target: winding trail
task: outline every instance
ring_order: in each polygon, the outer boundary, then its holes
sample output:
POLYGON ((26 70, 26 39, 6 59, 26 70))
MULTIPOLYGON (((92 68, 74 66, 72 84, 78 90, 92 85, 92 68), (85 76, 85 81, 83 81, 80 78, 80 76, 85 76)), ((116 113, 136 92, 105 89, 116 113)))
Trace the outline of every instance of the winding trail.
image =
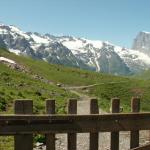
POLYGON ((64 86, 63 88, 67 90, 75 90, 80 89, 89 88, 101 85, 108 84, 114 84, 125 83, 129 83, 126 81, 121 81, 119 82, 106 82, 97 84, 93 84, 84 86, 64 86))
MULTIPOLYGON (((79 92, 75 90, 81 88, 81 87, 80 87, 73 88, 68 89, 69 91, 79 96, 80 100, 77 103, 77 114, 89 114, 90 112, 90 101, 91 97, 82 93, 79 92)), ((89 150, 89 133, 78 133, 77 136, 77 150, 89 150)), ((110 150, 110 133, 101 133, 103 132, 99 133, 99 150, 110 150)), ((56 150, 67 150, 67 134, 57 134, 56 137, 56 150)), ((129 150, 130 140, 130 133, 128 132, 120 132, 120 145, 119 145, 121 150, 129 150)), ((46 148, 45 146, 41 146, 43 147, 36 148, 33 150, 46 150, 46 148)), ((104 110, 99 109, 99 113, 101 114, 105 114, 106 112, 102 111, 104 110)), ((142 135, 141 139, 145 139, 145 137, 143 137, 143 133, 143 131, 141 135, 142 135)), ((145 144, 145 140, 142 143, 142 140, 140 140, 142 144, 145 144)), ((84 86, 84 87, 88 87, 86 86, 84 86)), ((82 85, 82 89, 83 87, 82 85)))

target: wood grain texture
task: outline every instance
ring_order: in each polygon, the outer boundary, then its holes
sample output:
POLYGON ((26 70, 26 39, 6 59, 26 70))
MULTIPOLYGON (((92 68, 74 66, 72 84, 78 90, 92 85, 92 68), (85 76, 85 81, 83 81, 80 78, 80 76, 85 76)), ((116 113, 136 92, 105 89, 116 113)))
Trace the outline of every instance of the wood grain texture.
POLYGON ((79 133, 92 132, 100 132, 127 131, 146 130, 150 130, 150 113, 124 113, 119 114, 115 113, 113 114, 109 114, 99 115, 95 114, 87 115, 38 115, 0 115, 0 134, 3 135, 27 134, 34 133, 79 133))
MULTIPOLYGON (((77 148, 77 134, 75 133, 69 133, 67 134, 68 144, 68 150, 76 150, 77 148)), ((68 114, 77 114, 77 100, 75 99, 71 99, 69 100, 68 109, 68 114)))
MULTIPOLYGON (((135 130, 137 131, 131 131, 130 136, 131 134, 130 141, 130 148, 134 148, 139 146, 139 130, 135 130)), ((132 98, 131 103, 131 112, 136 113, 134 112, 139 112, 140 110, 140 99, 138 98, 132 98)))
MULTIPOLYGON (((111 132, 111 150, 119 150, 119 132, 111 132)), ((111 103, 111 107, 112 113, 119 113, 120 109, 120 99, 116 98, 115 98, 113 99, 112 99, 111 103)))
MULTIPOLYGON (((33 150, 33 137, 32 133, 31 135, 27 135, 28 134, 24 135, 16 135, 14 138, 15 146, 15 150, 33 150)), ((33 102, 30 100, 17 100, 19 101, 15 101, 15 106, 14 111, 15 109, 15 114, 32 114, 33 112, 33 102)))
MULTIPOLYGON (((98 146, 99 142, 98 144, 99 138, 99 133, 98 132, 94 133, 92 131, 90 134, 90 150, 98 150, 98 146)), ((97 99, 91 99, 90 104, 90 113, 93 114, 99 114, 98 102, 97 99)))
MULTIPOLYGON (((55 133, 50 133, 45 135, 46 137, 46 150, 55 150, 55 133)), ((55 114, 55 100, 47 100, 46 103, 46 113, 49 114, 55 114)))
POLYGON ((150 150, 150 144, 146 144, 148 145, 145 145, 131 149, 132 150, 150 150))

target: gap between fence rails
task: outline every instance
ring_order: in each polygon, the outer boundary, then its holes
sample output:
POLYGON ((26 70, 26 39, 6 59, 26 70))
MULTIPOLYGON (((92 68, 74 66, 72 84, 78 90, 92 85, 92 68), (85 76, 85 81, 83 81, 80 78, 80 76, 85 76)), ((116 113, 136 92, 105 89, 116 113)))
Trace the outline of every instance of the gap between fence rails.
POLYGON ((33 133, 41 133, 45 134, 46 138, 46 150, 55 150, 55 133, 68 133, 68 150, 76 150, 77 144, 76 140, 77 142, 76 133, 90 132, 90 150, 98 150, 98 141, 99 137, 98 132, 111 132, 111 150, 119 150, 119 131, 131 131, 131 135, 130 146, 132 148, 138 147, 139 143, 139 130, 150 130, 150 113, 139 113, 140 107, 140 100, 136 98, 132 99, 132 113, 120 113, 120 100, 117 98, 112 99, 112 114, 99 115, 98 108, 98 102, 96 99, 92 99, 90 104, 90 108, 91 114, 89 115, 76 115, 77 109, 77 99, 70 99, 68 107, 68 114, 64 115, 55 115, 55 100, 47 100, 46 105, 46 110, 47 114, 43 115, 32 115, 33 107, 33 102, 30 100, 17 100, 15 103, 15 115, 0 115, 0 135, 15 135, 15 150, 33 150, 33 133))

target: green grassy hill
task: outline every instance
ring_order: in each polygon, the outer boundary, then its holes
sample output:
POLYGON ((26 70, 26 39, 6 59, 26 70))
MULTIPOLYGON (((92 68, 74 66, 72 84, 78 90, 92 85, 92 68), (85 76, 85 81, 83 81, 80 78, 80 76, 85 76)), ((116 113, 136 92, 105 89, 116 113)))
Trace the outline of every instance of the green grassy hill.
MULTIPOLYGON (((77 97, 76 95, 62 89, 54 85, 47 84, 37 79, 34 79, 33 76, 28 73, 23 73, 23 72, 11 69, 5 65, 4 64, 0 64, 0 111, 3 113, 11 113, 13 112, 12 108, 14 99, 32 99, 34 102, 34 112, 37 113, 44 111, 45 101, 47 99, 56 99, 57 105, 57 112, 63 112, 66 110, 64 109, 68 99, 73 97, 77 97)), ((22 58, 14 55, 14 54, 7 52, 6 51, 1 49, 0 52, 0 56, 3 56, 14 60, 18 62, 24 64, 21 61, 22 58)), ((25 61, 26 59, 26 62, 31 59, 24 58, 25 61)))
MULTIPOLYGON (((45 99, 56 99, 57 109, 57 113, 64 113, 67 103, 68 98, 78 98, 78 96, 60 87, 56 86, 58 82, 64 85, 72 87, 75 86, 83 86, 95 84, 99 84, 90 88, 80 89, 77 91, 83 93, 92 97, 97 97, 99 101, 99 106, 104 109, 108 111, 110 106, 110 99, 113 97, 119 97, 121 100, 121 104, 125 111, 130 111, 130 101, 133 96, 141 97, 141 106, 143 111, 150 111, 150 80, 146 80, 123 77, 104 74, 72 68, 56 65, 49 64, 45 62, 37 60, 34 60, 28 57, 18 56, 4 49, 0 49, 0 57, 2 56, 14 60, 18 64, 24 67, 25 71, 16 70, 12 69, 1 63, 0 64, 0 113, 13 113, 13 101, 16 99, 32 99, 34 103, 34 113, 43 113, 45 110, 45 99), (35 78, 36 75, 39 78, 35 78)), ((6 150, 6 144, 8 150, 12 150, 13 144, 13 139, 9 137, 2 137, 0 140, 1 141, 0 146, 1 150, 6 150)), ((142 77, 145 79, 145 76, 142 77)))
MULTIPOLYGON (((9 58, 15 61, 19 64, 24 66, 31 72, 27 73, 23 73, 11 70, 5 66, 0 64, 1 82, 2 82, 1 89, 2 92, 4 88, 7 92, 5 92, 5 99, 7 99, 6 104, 9 98, 12 103, 12 99, 23 98, 27 98, 34 99, 34 103, 39 103, 43 102, 47 98, 54 98, 58 99, 58 104, 64 102, 63 98, 64 99, 75 96, 68 92, 63 91, 63 89, 53 86, 60 83, 69 86, 79 86, 95 84, 101 84, 90 88, 86 90, 79 90, 82 92, 93 97, 98 97, 100 106, 101 107, 107 110, 109 109, 110 101, 111 97, 119 97, 123 106, 125 111, 130 111, 130 100, 132 96, 136 96, 141 97, 142 101, 142 110, 150 110, 150 81, 147 81, 138 79, 123 77, 104 74, 88 71, 56 65, 49 64, 43 61, 35 60, 28 57, 18 56, 7 51, 0 49, 0 56, 5 56, 3 57, 9 58), (54 84, 54 85, 49 85, 45 83, 39 82, 41 81, 30 79, 33 74, 39 75, 45 79, 47 79, 54 84), (8 84, 15 84, 12 87, 5 84, 5 78, 9 77, 8 84), (18 86, 23 82, 24 87, 18 88, 18 86), (37 93, 42 91, 42 95, 40 97, 37 93), (52 94, 54 90, 57 94, 52 94), (10 94, 11 92, 15 94, 10 94), (12 90, 9 89, 14 89, 12 90)), ((36 106, 42 107, 42 105, 38 105, 36 106)))
POLYGON ((148 70, 144 72, 139 74, 137 74, 133 77, 145 80, 150 80, 150 70, 148 70))

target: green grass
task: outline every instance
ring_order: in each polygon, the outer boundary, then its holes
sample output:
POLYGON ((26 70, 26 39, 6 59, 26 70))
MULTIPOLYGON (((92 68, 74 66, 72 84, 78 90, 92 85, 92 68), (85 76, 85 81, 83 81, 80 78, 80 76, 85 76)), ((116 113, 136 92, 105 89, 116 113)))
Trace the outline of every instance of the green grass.
MULTIPOLYGON (((139 79, 126 77, 116 76, 88 71, 72 68, 66 67, 59 65, 48 64, 48 63, 42 61, 36 60, 34 60, 28 57, 18 56, 9 52, 6 52, 6 50, 0 50, 0 55, 14 60, 18 63, 23 65, 31 71, 31 74, 37 74, 51 81, 56 84, 56 83, 60 83, 71 86, 77 86, 88 85, 98 83, 96 84, 104 83, 104 84, 90 88, 88 92, 86 94, 93 96, 98 98, 99 100, 100 107, 101 107, 106 110, 108 110, 110 105, 110 99, 113 97, 118 97, 121 99, 121 103, 124 108, 125 111, 130 111, 130 101, 133 96, 142 98, 142 110, 146 111, 150 110, 150 105, 149 107, 150 101, 150 81, 139 79), (113 84, 109 83, 112 82, 117 82, 113 84)), ((27 85, 32 89, 33 89, 35 88, 34 93, 37 89, 35 87, 35 83, 32 83, 29 78, 28 82, 31 84, 27 85)), ((22 95, 26 97, 28 96, 30 98, 30 96, 27 91, 22 91, 22 95)), ((40 83, 40 89, 44 88, 48 88, 47 85, 40 83)), ((36 99, 36 103, 38 103, 38 101, 39 97, 35 96, 31 97, 31 98, 36 99)), ((42 99, 46 98, 48 96, 47 94, 43 94, 41 98, 42 99)), ((63 97, 62 95, 62 99, 60 99, 59 103, 61 103, 63 97)), ((16 80, 16 84, 20 84, 18 82, 18 80, 16 80)), ((59 97, 54 97, 55 98, 59 99, 61 97, 57 96, 59 97)), ((17 93, 16 95, 16 99, 18 97, 17 93)), ((51 96, 53 99, 53 94, 51 96)), ((36 80, 36 84, 38 84, 36 80)), ((14 89, 15 93, 16 89, 14 89)))
POLYGON ((141 73, 134 75, 134 79, 135 78, 146 80, 150 80, 150 70, 146 70, 148 71, 145 71, 141 73))
POLYGON ((54 85, 50 85, 42 82, 38 80, 31 78, 33 77, 29 75, 18 71, 13 70, 7 67, 6 65, 0 64, 0 109, 1 113, 12 113, 13 111, 13 101, 16 99, 32 99, 34 103, 34 113, 43 113, 45 110, 45 100, 48 99, 55 99, 56 101, 57 106, 56 109, 58 113, 66 112, 65 111, 65 106, 67 103, 68 98, 77 97, 76 95, 64 90, 64 89, 58 87, 54 85))
MULTIPOLYGON (((77 96, 65 90, 54 85, 50 85, 42 82, 39 80, 33 79, 33 78, 30 74, 26 73, 22 73, 22 72, 10 69, 10 68, 3 64, 0 64, 0 113, 6 113, 10 114, 14 113, 14 109, 13 106, 14 100, 19 99, 29 99, 33 100, 34 108, 33 107, 34 113, 45 113, 45 100, 48 99, 55 99, 56 101, 56 113, 66 113, 66 108, 67 102, 69 98, 77 98, 77 96)), ((13 143, 14 145, 13 137, 0 137, 0 150, 13 150, 13 143)), ((4 56, 20 58, 12 54, 1 50, 0 56, 4 56)), ((37 140, 38 142, 39 138, 37 135, 35 138, 36 142, 37 140)))
POLYGON ((32 73, 40 75, 56 83, 60 83, 58 82, 68 85, 78 85, 76 86, 83 85, 87 85, 97 83, 115 81, 119 81, 121 77, 117 77, 112 75, 96 73, 97 72, 87 71, 83 70, 74 68, 66 67, 60 65, 48 64, 47 62, 36 60, 34 60, 28 57, 17 56, 17 55, 7 52, 4 50, 2 51, 1 49, 0 54, 0 55, 14 60, 20 64, 24 65, 25 66, 30 70, 31 70, 32 73))
POLYGON ((88 93, 92 96, 95 96, 99 98, 99 104, 101 108, 103 108, 108 111, 110 107, 111 102, 111 98, 116 97, 120 98, 121 102, 121 106, 122 106, 125 112, 127 112, 131 111, 130 108, 130 102, 132 97, 137 97, 141 98, 141 110, 144 111, 150 111, 150 92, 149 94, 150 88, 150 82, 142 81, 143 80, 138 80, 128 79, 127 82, 123 83, 111 84, 106 84, 97 86, 93 88, 90 88, 88 93))
MULTIPOLYGON (((70 86, 78 86, 94 84, 101 84, 96 86, 92 87, 87 90, 80 91, 92 97, 97 97, 99 101, 99 106, 108 112, 110 105, 110 98, 117 97, 121 99, 121 104, 123 107, 125 112, 130 111, 130 101, 133 96, 141 98, 141 105, 142 111, 150 111, 150 80, 144 80, 149 78, 148 74, 140 76, 140 79, 132 77, 132 78, 111 75, 82 70, 73 68, 66 67, 59 65, 48 64, 48 63, 41 61, 32 59, 28 57, 18 56, 5 50, 6 49, 0 49, 0 56, 4 57, 9 58, 26 67, 30 72, 26 73, 22 73, 22 72, 10 69, 6 65, 0 64, 0 113, 13 113, 13 103, 15 99, 32 99, 34 103, 34 113, 45 113, 45 99, 56 99, 57 109, 57 113, 65 113, 65 109, 69 98, 78 97, 74 94, 70 93, 70 92, 56 86, 55 84, 60 83, 70 86), (39 80, 33 79, 32 75, 36 75, 35 74, 39 75, 51 81, 54 85, 50 85, 42 82, 39 80), (111 82, 117 82, 115 83, 109 83, 111 82)), ((0 143, 0 149, 5 150, 7 145, 7 150, 12 150, 13 141, 11 137, 7 138, 0 138, 0 141, 3 141, 4 144, 0 143), (1 147, 4 146, 4 148, 1 147)), ((37 137, 37 140, 41 139, 37 137)))

